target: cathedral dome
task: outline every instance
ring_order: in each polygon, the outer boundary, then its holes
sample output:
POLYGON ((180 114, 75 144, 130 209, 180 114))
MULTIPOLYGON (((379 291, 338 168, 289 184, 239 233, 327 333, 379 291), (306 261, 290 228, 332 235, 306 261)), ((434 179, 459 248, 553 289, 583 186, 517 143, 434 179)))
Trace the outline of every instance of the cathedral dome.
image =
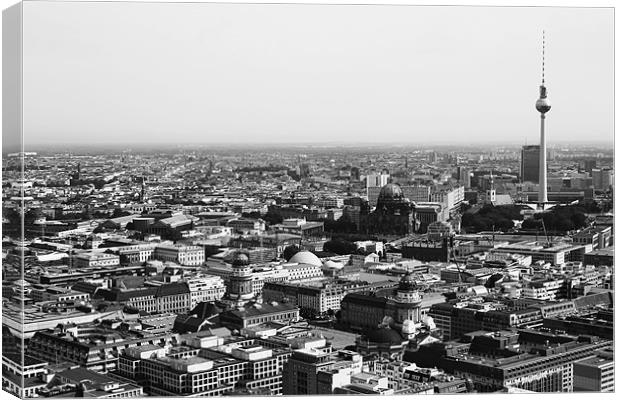
POLYGON ((399 285, 399 289, 402 290, 415 290, 417 289, 417 285, 415 277, 416 276, 412 273, 408 273, 401 278, 399 285))
POLYGON ((248 255, 242 252, 238 252, 233 255, 232 260, 232 265, 235 266, 242 266, 249 265, 250 261, 248 255))
POLYGON ((399 185, 393 183, 389 183, 381 188, 379 195, 379 198, 384 199, 398 199, 403 197, 403 193, 402 190, 399 185))
POLYGON ((368 331, 366 335, 366 340, 376 343, 381 343, 393 345, 396 344, 401 344, 405 341, 399 332, 389 327, 381 327, 368 331))

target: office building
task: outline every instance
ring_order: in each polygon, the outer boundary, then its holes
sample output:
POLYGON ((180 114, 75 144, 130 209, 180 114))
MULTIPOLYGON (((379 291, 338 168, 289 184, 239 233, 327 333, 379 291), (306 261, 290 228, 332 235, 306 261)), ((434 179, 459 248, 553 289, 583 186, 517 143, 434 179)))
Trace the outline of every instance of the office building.
POLYGON ((614 371, 615 369, 614 364, 613 347, 600 350, 594 355, 578 361, 573 364, 573 391, 578 392, 614 392, 614 371))
POLYGON ((606 168, 593 168, 591 173, 592 175, 592 182, 595 190, 602 191, 606 191, 610 189, 614 182, 614 173, 612 169, 606 168))
POLYGON ((294 350, 284 369, 283 378, 283 395, 300 395, 333 394, 335 389, 351 383, 351 376, 362 372, 362 356, 356 352, 345 350, 333 351, 331 347, 323 347, 294 350))

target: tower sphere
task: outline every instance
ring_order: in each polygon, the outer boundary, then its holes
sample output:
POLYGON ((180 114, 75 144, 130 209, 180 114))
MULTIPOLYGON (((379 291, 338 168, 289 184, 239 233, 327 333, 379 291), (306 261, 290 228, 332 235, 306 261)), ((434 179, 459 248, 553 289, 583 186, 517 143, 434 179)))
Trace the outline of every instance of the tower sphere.
POLYGON ((536 101, 536 110, 543 114, 547 112, 551 109, 551 105, 550 101, 546 98, 541 98, 536 101))

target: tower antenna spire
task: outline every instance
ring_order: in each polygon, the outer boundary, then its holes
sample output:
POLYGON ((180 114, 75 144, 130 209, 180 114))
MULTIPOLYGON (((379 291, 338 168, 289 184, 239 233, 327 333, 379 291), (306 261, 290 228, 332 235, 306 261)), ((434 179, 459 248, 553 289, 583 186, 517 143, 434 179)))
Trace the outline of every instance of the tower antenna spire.
POLYGON ((542 84, 544 87, 545 81, 545 32, 543 29, 542 34, 542 84))

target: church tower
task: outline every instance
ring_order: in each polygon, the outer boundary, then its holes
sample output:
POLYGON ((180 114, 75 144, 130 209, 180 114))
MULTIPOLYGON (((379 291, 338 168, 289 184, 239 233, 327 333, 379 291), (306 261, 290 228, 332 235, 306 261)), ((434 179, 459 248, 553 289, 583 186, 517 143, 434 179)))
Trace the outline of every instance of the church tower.
POLYGON ((496 190, 494 182, 493 172, 491 171, 489 186, 486 192, 485 203, 487 204, 491 204, 495 203, 496 199, 496 190))
POLYGON ((242 307, 246 304, 254 299, 252 269, 251 269, 248 255, 240 251, 233 256, 232 265, 233 270, 230 279, 229 289, 226 297, 233 306, 242 307))

